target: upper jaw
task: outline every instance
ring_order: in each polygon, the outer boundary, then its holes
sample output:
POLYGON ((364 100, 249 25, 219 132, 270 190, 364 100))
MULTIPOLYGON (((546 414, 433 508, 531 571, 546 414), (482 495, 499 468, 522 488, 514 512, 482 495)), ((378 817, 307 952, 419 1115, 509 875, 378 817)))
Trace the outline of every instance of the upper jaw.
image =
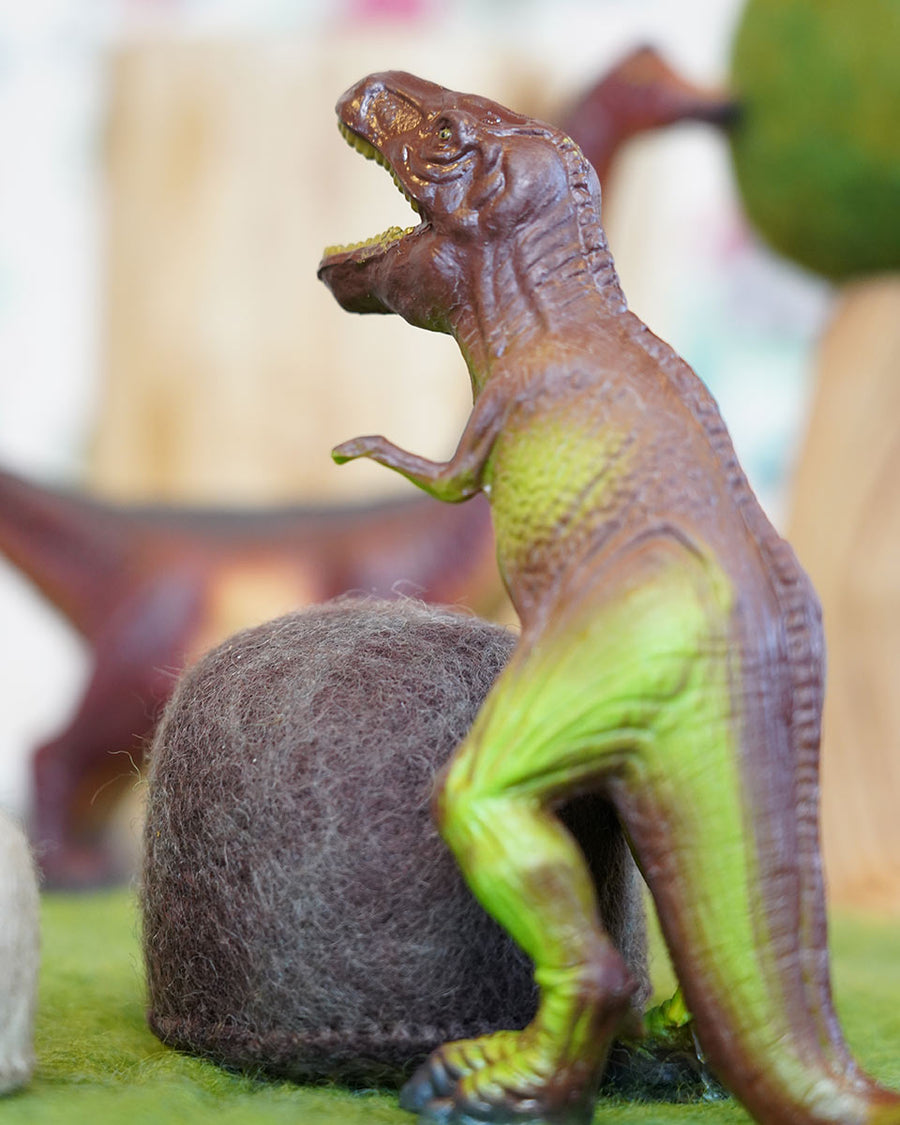
POLYGON ((368 76, 346 91, 337 102, 336 111, 342 124, 382 152, 386 144, 401 135, 419 129, 429 115, 440 109, 447 93, 442 87, 405 72, 389 71, 368 76))
POLYGON ((405 229, 393 227, 376 236, 353 244, 326 247, 317 274, 325 281, 329 268, 345 263, 364 264, 389 252, 404 240, 423 231, 428 221, 422 206, 402 180, 385 152, 385 147, 400 134, 417 128, 425 116, 412 97, 401 91, 404 83, 441 90, 432 84, 400 73, 388 72, 382 75, 371 76, 348 90, 337 103, 340 132, 348 143, 364 156, 386 168, 397 186, 415 212, 422 215, 421 223, 405 229))

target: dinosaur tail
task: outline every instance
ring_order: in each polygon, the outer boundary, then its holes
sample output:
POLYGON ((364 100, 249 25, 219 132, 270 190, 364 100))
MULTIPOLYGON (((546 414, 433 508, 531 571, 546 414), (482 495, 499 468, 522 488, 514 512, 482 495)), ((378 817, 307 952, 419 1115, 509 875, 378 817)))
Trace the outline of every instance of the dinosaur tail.
POLYGON ((840 1031, 831 999, 822 882, 798 869, 797 856, 806 852, 815 808, 797 808, 791 754, 784 751, 791 735, 786 730, 783 745, 770 746, 760 769, 732 768, 730 753, 704 759, 704 777, 692 776, 690 789, 631 790, 620 795, 617 804, 656 902, 662 926, 701 1047, 714 1070, 757 1121, 777 1125, 900 1125, 900 1096, 880 1087, 853 1062, 840 1031), (755 811, 747 817, 748 794, 755 811))
POLYGON ((113 507, 33 484, 8 471, 0 470, 0 551, 84 636, 91 636, 99 625, 124 575, 128 554, 127 519, 113 507))
MULTIPOLYGON (((777 965, 765 965, 765 931, 757 927, 748 938, 744 952, 746 970, 739 981, 719 964, 722 948, 704 950, 714 940, 711 929, 694 935, 696 954, 680 971, 694 983, 685 990, 695 1015, 716 990, 716 979, 735 998, 743 988, 746 996, 745 1013, 751 1010, 749 979, 757 973, 757 996, 767 994, 782 1023, 771 1031, 772 1057, 758 1070, 764 1051, 732 1079, 725 1072, 741 1054, 736 1050, 721 1068, 723 1078, 735 1089, 747 1087, 747 1106, 769 1097, 758 1117, 768 1123, 871 1122, 900 1125, 900 1098, 881 1089, 854 1064, 841 1032, 832 1001, 827 944, 826 905, 819 839, 819 751, 824 643, 818 601, 793 552, 769 524, 743 473, 714 400, 691 371, 666 344, 645 332, 639 342, 661 364, 702 425, 769 575, 783 630, 783 656, 789 667, 787 699, 778 691, 769 691, 771 713, 781 709, 788 722, 773 726, 757 714, 757 761, 740 782, 742 792, 758 785, 756 826, 769 825, 770 838, 751 855, 736 858, 729 876, 735 881, 753 875, 752 899, 744 904, 759 925, 765 901, 779 901, 785 908, 782 917, 767 920, 782 946, 777 965), (808 1060, 794 1072, 812 1082, 804 1107, 791 1116, 789 1082, 778 1090, 775 1076, 788 1065, 788 1056, 777 1042, 781 1032, 807 1044, 808 1060), (849 1100, 844 1117, 833 1113, 842 1097, 849 1100), (817 1111, 808 1109, 811 1098, 817 1098, 817 1111)), ((713 1010, 698 1019, 713 1040, 728 1027, 747 1039, 746 1019, 713 1010)), ((668 881, 688 876, 670 868, 675 856, 661 856, 660 867, 669 869, 669 879, 656 879, 658 896, 675 920, 681 906, 669 892, 668 881)), ((705 843, 724 857, 732 842, 726 837, 715 843, 705 834, 705 843)), ((688 856, 691 844, 672 839, 667 847, 688 856)), ((723 926, 730 922, 720 904, 707 903, 723 926)), ((689 931, 694 921, 683 917, 676 923, 689 931)), ((693 823, 702 823, 703 813, 698 809, 693 823)), ((728 1057, 727 1043, 721 1040, 721 1051, 728 1057)))

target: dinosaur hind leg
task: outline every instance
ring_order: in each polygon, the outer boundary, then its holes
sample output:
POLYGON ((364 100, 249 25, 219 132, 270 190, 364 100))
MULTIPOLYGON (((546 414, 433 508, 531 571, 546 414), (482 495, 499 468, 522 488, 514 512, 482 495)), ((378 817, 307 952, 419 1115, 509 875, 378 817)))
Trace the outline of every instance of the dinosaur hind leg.
POLYGON ((457 802, 452 776, 442 789, 437 818, 447 839, 458 855, 468 852, 479 860, 468 872, 474 894, 490 901, 490 910, 535 961, 541 999, 535 1020, 522 1032, 503 1031, 482 1039, 452 1043, 437 1050, 407 1086, 401 1104, 410 1109, 423 1110, 453 1096, 457 1121, 515 1121, 532 1117, 526 1108, 540 1102, 540 1121, 557 1125, 586 1125, 590 1120, 596 1086, 611 1041, 629 1012, 636 985, 622 957, 599 923, 592 879, 576 843, 554 814, 530 799, 513 794, 469 795, 457 802))
POLYGON ((474 893, 534 961, 539 1000, 536 1018, 525 1030, 442 1047, 408 1085, 402 1104, 425 1113, 423 1120, 446 1120, 454 1123, 539 1121, 573 1125, 588 1121, 611 1039, 634 1014, 635 980, 601 924, 589 865, 555 810, 574 794, 602 790, 607 779, 633 767, 652 720, 669 698, 680 693, 694 657, 685 641, 708 608, 697 609, 691 565, 685 571, 682 546, 664 542, 644 544, 585 590, 583 600, 571 615, 557 614, 547 628, 528 631, 445 774, 435 803, 438 824, 474 893))

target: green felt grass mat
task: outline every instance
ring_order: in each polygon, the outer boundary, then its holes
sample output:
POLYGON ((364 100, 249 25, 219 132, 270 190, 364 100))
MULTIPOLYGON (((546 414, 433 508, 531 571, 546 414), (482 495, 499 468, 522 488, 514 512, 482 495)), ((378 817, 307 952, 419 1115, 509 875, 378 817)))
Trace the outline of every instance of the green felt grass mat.
MULTIPOLYGON (((353 1094, 337 1088, 304 1088, 234 1077, 203 1061, 182 1056, 162 1046, 147 1029, 143 1016, 143 987, 133 900, 125 891, 82 897, 46 896, 44 902, 44 953, 37 1035, 38 1066, 30 1088, 0 1101, 0 1124, 101 1125, 108 1122, 129 1125, 207 1125, 264 1125, 281 1122, 302 1125, 410 1125, 415 1119, 396 1108, 394 1095, 382 1093, 353 1094)), ((833 924, 832 941, 836 995, 847 1033, 862 1062, 887 1083, 900 1088, 900 925, 839 917, 833 924)), ((606 1104, 599 1107, 595 1122, 622 1125, 666 1125, 670 1122, 695 1122, 699 1125, 746 1122, 749 1118, 733 1103, 681 1106, 606 1104)), ((664 965, 659 975, 661 988, 667 988, 664 965)))

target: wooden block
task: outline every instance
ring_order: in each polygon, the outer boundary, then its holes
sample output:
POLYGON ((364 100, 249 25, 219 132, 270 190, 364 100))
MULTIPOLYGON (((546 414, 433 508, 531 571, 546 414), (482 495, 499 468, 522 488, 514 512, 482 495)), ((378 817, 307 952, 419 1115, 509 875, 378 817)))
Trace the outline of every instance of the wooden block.
POLYGON ((823 603, 829 667, 825 706, 822 769, 823 848, 831 898, 836 904, 900 912, 900 554, 900 276, 893 275, 851 286, 844 292, 819 349, 814 400, 807 438, 797 467, 788 536, 816 585, 823 603))

